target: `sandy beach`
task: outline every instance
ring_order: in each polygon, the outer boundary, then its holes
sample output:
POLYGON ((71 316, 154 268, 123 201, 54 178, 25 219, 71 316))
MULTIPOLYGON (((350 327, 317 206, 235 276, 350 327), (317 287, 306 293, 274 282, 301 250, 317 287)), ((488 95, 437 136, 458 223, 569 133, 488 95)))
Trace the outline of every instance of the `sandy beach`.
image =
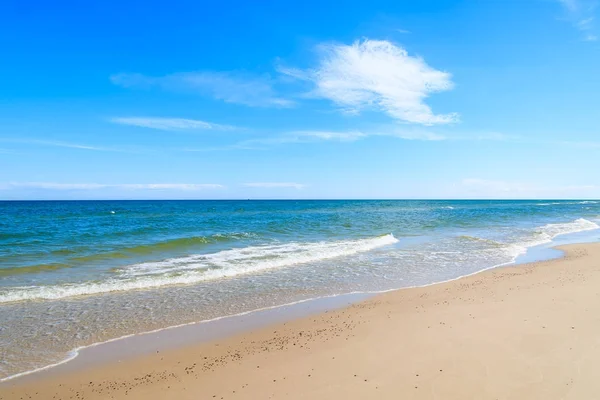
POLYGON ((415 399, 595 399, 600 390, 595 366, 600 358, 600 243, 563 246, 566 255, 560 259, 512 267, 498 268, 446 283, 385 293, 346 308, 242 333, 222 340, 170 350, 64 373, 42 373, 0 384, 0 399, 265 399, 269 398, 318 399, 410 398, 415 399))

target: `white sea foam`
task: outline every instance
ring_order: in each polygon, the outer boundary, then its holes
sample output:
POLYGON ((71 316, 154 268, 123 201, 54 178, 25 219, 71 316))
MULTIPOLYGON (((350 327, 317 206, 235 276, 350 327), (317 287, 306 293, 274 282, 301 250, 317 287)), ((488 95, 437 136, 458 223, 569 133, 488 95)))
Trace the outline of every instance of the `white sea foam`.
MULTIPOLYGON (((6 293, 0 292, 0 302, 31 299, 51 299, 119 290, 130 290, 124 285, 127 281, 140 283, 130 289, 140 289, 180 283, 192 283, 209 279, 210 274, 229 268, 230 276, 254 271, 241 272, 235 269, 241 265, 251 264, 260 269, 274 268, 354 254, 375 249, 398 241, 391 234, 377 238, 349 241, 309 243, 294 243, 269 246, 256 246, 236 249, 210 254, 208 259, 195 256, 166 260, 161 263, 149 263, 133 265, 119 271, 120 281, 116 278, 114 284, 123 286, 110 288, 110 282, 104 282, 105 286, 94 286, 90 283, 78 289, 74 284, 61 293, 58 286, 46 287, 47 291, 40 297, 41 292, 33 292, 44 288, 14 288, 14 290, 23 290, 26 297, 11 299, 5 297, 6 293), (197 263, 196 270, 186 269, 184 260, 197 263), (149 282, 155 282, 149 286, 142 285, 149 282), (206 266, 211 261, 214 266, 206 266), (287 264, 283 262, 286 258, 289 262, 287 264), (51 292, 56 289, 60 291, 51 292)), ((503 248, 496 247, 484 250, 504 255, 504 260, 495 262, 475 271, 467 271, 451 278, 434 280, 422 286, 453 280, 492 268, 511 263, 529 247, 550 242, 557 236, 584 231, 598 229, 597 223, 584 219, 578 219, 568 223, 548 224, 529 232, 531 237, 503 248), (509 262, 506 255, 515 257, 509 262)), ((79 347, 69 353, 68 358, 55 364, 0 379, 0 382, 57 365, 75 357, 79 350, 98 344, 79 347)), ((434 253, 458 256, 465 254, 465 250, 458 247, 456 251, 439 251, 434 253)), ((381 293, 392 289, 377 291, 361 291, 361 293, 381 293)), ((253 311, 246 311, 237 315, 244 315, 253 311)), ((429 250, 426 255, 432 255, 429 250)), ((108 342, 119 339, 112 339, 108 342)))
POLYGON ((120 270, 117 277, 99 282, 89 282, 65 285, 14 287, 7 291, 0 291, 0 303, 29 300, 54 299, 119 291, 154 288, 170 285, 190 284, 262 271, 357 254, 399 242, 391 233, 380 237, 357 240, 327 242, 291 243, 276 245, 254 246, 228 250, 215 253, 195 255, 133 265, 120 270))
MULTIPOLYGON (((0 378, 0 383, 19 377, 48 369, 67 362, 75 358, 81 350, 135 336, 149 334, 190 325, 208 323, 226 318, 246 315, 265 310, 276 309, 301 303, 305 303, 325 298, 330 298, 346 294, 375 294, 404 289, 429 286, 441 283, 453 281, 477 274, 487 270, 507 265, 513 264, 519 255, 523 253, 530 247, 550 242, 557 236, 591 230, 600 228, 597 223, 582 218, 568 223, 548 224, 538 228, 535 234, 536 238, 505 248, 513 258, 508 261, 499 263, 453 277, 424 284, 380 290, 356 291, 300 300, 280 305, 270 306, 200 321, 180 324, 136 334, 130 334, 100 342, 78 347, 68 352, 65 359, 47 366, 15 374, 4 378, 0 378)), ((304 245, 305 250, 310 246, 323 249, 338 244, 338 254, 342 253, 341 248, 356 247, 352 250, 342 255, 349 255, 398 242, 391 234, 381 237, 354 241, 293 244, 277 246, 258 246, 249 248, 226 251, 232 253, 248 251, 258 248, 264 250, 269 247, 278 247, 279 253, 286 253, 285 248, 289 250, 293 247, 304 245)), ((439 251, 432 253, 440 254, 450 254, 457 255, 463 253, 459 251, 439 251)), ((321 259, 337 257, 332 251, 329 256, 321 259)), ((488 249, 496 252, 500 249, 488 249)), ((431 251, 427 254, 432 255, 431 251)), ((131 266, 135 268, 140 266, 131 266)))
POLYGON ((541 203, 537 203, 536 205, 540 206, 561 205, 577 205, 594 204, 598 204, 599 202, 600 201, 584 200, 586 201, 566 202, 561 202, 541 203))
POLYGON ((547 242, 551 240, 560 235, 568 234, 573 233, 584 231, 592 230, 600 228, 600 226, 594 222, 583 218, 580 218, 572 222, 564 223, 548 224, 542 227, 536 232, 540 237, 544 238, 547 242))
POLYGON ((580 218, 571 222, 564 223, 548 224, 538 228, 534 233, 533 237, 517 244, 511 246, 512 253, 515 258, 520 255, 525 253, 528 248, 552 242, 553 239, 561 235, 569 234, 586 231, 598 229, 600 228, 600 226, 594 222, 581 218, 580 218))
POLYGON ((498 265, 502 265, 514 263, 518 257, 526 253, 529 248, 546 244, 552 243, 555 238, 561 235, 570 234, 591 230, 600 229, 600 227, 596 222, 581 218, 570 222, 550 224, 538 227, 531 231, 525 236, 519 235, 503 242, 465 235, 460 237, 464 240, 481 243, 489 245, 488 248, 477 250, 491 259, 500 259, 505 258, 507 261, 498 265))

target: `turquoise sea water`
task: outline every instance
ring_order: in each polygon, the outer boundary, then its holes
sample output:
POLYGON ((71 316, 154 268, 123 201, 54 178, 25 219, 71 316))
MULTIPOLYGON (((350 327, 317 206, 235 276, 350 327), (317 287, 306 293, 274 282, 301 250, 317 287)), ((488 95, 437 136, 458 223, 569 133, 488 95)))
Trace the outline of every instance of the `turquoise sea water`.
POLYGON ((327 295, 357 291, 376 291, 427 284, 447 280, 499 265, 510 263, 533 246, 548 243, 563 235, 596 230, 600 219, 600 202, 594 201, 404 201, 146 201, 0 202, 0 379, 64 360, 72 349, 130 334, 327 295))

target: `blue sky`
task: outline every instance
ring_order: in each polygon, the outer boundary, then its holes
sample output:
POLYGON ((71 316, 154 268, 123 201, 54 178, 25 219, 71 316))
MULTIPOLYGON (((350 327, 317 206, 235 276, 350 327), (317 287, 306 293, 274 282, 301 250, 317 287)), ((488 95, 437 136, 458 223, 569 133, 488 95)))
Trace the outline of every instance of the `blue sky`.
POLYGON ((199 1, 141 2, 10 1, 0 4, 0 199, 259 198, 600 198, 600 78, 600 30, 598 2, 584 0, 463 1, 403 1, 335 2, 317 1, 285 2, 199 1))

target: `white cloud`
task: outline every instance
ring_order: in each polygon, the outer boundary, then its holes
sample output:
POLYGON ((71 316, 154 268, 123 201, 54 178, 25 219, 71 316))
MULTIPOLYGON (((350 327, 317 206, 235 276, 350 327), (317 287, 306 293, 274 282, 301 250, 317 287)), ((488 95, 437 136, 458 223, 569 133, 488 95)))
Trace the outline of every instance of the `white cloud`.
POLYGON ((242 185, 246 187, 259 188, 293 188, 298 190, 302 189, 307 185, 297 183, 287 182, 256 182, 252 183, 246 183, 242 185))
POLYGON ((350 141, 354 141, 367 136, 366 134, 358 131, 348 131, 344 132, 326 131, 295 131, 297 132, 292 132, 287 136, 294 138, 302 139, 303 138, 310 139, 314 139, 328 141, 339 141, 343 142, 350 141))
POLYGON ((127 152, 127 150, 118 148, 98 146, 76 143, 57 141, 46 140, 30 139, 2 138, 0 138, 0 142, 11 143, 16 143, 38 145, 45 146, 58 147, 78 149, 85 150, 97 151, 114 152, 127 152))
POLYGON ((557 141, 555 142, 549 142, 552 144, 562 146, 562 145, 589 150, 600 149, 600 142, 578 141, 557 141))
POLYGON ((339 132, 333 131, 293 131, 274 136, 244 140, 233 145, 222 149, 249 149, 262 149, 276 145, 298 143, 309 143, 325 141, 340 142, 352 142, 368 136, 360 131, 343 131, 339 132))
POLYGON ((379 130, 368 130, 362 131, 356 130, 342 131, 310 130, 286 132, 278 135, 250 139, 227 145, 215 147, 191 148, 181 148, 180 151, 195 152, 224 151, 237 150, 265 150, 279 145, 292 144, 305 144, 323 142, 351 143, 373 137, 386 137, 414 141, 481 141, 502 142, 522 144, 535 144, 574 147, 594 151, 600 148, 600 142, 539 140, 530 139, 526 137, 517 135, 509 135, 497 132, 458 134, 448 135, 423 129, 403 129, 394 126, 390 127, 384 127, 379 130))
POLYGON ((422 58, 408 55, 406 50, 388 41, 370 40, 366 39, 349 45, 339 44, 324 44, 319 47, 320 61, 315 69, 303 70, 291 68, 279 67, 281 73, 300 79, 310 81, 315 85, 312 95, 330 100, 349 113, 358 113, 365 109, 375 109, 386 113, 395 119, 402 121, 427 125, 452 123, 458 121, 457 113, 445 114, 434 114, 424 100, 431 94, 452 89, 451 74, 431 68, 422 58))
POLYGON ((379 131, 375 130, 371 131, 331 131, 311 130, 287 132, 277 136, 245 140, 236 144, 234 148, 241 149, 239 148, 249 149, 256 148, 256 146, 264 146, 293 143, 309 143, 326 141, 333 142, 353 142, 375 136, 386 137, 393 137, 405 140, 436 141, 447 140, 446 136, 432 132, 416 130, 404 130, 393 128, 387 128, 379 131))
POLYGON ((598 36, 596 31, 594 14, 598 4, 596 0, 557 0, 564 8, 568 19, 576 29, 580 31, 582 35, 582 40, 587 41, 598 41, 598 36))
POLYGON ((367 134, 359 131, 316 131, 306 130, 304 131, 294 131, 285 133, 277 137, 269 139, 265 139, 265 142, 276 143, 297 143, 319 141, 326 141, 349 142, 355 141, 368 136, 367 134))
POLYGON ((447 140, 447 137, 443 135, 431 132, 423 131, 398 131, 394 132, 391 132, 387 134, 382 134, 382 136, 391 136, 407 140, 433 141, 438 141, 447 140))
POLYGON ((138 190, 170 190, 193 191, 208 189, 221 189, 225 186, 218 184, 201 184, 161 183, 139 184, 109 184, 87 183, 66 183, 44 182, 10 182, 4 185, 5 188, 25 188, 51 190, 86 190, 111 189, 138 190))
POLYGON ((175 118, 145 117, 116 117, 110 119, 111 122, 124 125, 128 125, 148 128, 162 130, 232 130, 236 128, 228 125, 224 125, 191 119, 175 118))
POLYGON ((165 90, 191 93, 211 96, 224 102, 240 104, 255 107, 274 107, 279 108, 292 107, 295 102, 278 96, 273 87, 275 83, 269 77, 229 72, 199 72, 176 73, 164 76, 154 77, 137 74, 131 74, 123 73, 110 76, 111 81, 117 85, 129 88, 146 88, 157 87, 165 90))

